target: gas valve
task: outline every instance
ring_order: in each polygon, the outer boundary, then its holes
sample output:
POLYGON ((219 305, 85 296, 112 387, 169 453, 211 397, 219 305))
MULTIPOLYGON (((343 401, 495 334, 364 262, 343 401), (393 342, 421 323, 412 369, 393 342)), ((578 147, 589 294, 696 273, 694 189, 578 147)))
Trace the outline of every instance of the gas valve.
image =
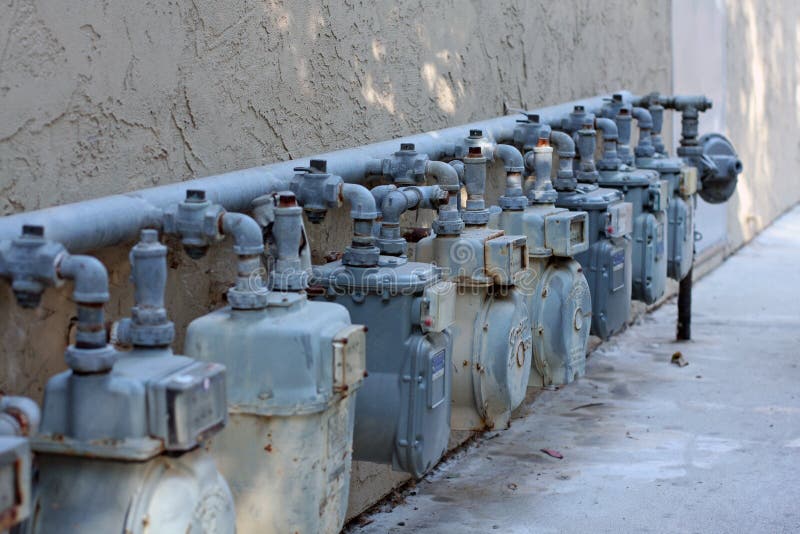
POLYGON ((723 135, 716 133, 700 136, 699 143, 702 148, 702 157, 696 160, 700 183, 699 194, 705 201, 713 204, 724 203, 734 194, 737 185, 738 175, 743 171, 743 164, 738 158, 737 152, 730 141, 723 135))

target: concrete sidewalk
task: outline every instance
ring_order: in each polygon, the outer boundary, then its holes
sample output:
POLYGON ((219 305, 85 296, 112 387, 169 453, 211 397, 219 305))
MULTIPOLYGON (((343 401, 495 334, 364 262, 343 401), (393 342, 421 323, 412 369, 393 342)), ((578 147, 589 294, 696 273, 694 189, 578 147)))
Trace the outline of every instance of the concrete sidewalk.
POLYGON ((558 391, 544 391, 507 432, 485 434, 467 451, 451 459, 406 494, 405 503, 361 519, 366 525, 349 527, 355 533, 414 532, 468 533, 505 532, 800 532, 800 249, 800 208, 796 208, 694 286, 693 342, 674 343, 676 308, 674 299, 595 351, 587 363, 587 377, 558 391), (668 362, 675 351, 681 351, 690 365, 681 368, 668 362), (540 453, 543 447, 561 452, 561 460, 540 453))

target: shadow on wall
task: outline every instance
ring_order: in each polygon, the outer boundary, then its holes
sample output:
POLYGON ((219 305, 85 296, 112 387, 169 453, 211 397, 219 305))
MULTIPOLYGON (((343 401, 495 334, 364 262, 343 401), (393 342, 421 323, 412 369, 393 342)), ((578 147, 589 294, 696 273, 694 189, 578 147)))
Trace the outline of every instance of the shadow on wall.
MULTIPOLYGON (((668 1, 631 3, 626 0, 557 2, 510 0, 487 3, 393 1, 299 2, 232 0, 223 9, 209 0, 143 3, 114 0, 88 0, 79 4, 13 0, 0 5, 0 42, 7 43, 0 56, 0 214, 7 214, 257 165, 449 126, 501 114, 504 100, 533 106, 555 103, 625 87, 634 91, 667 90, 670 84, 668 1)), ((45 379, 64 368, 62 355, 73 311, 68 288, 48 291, 40 310, 19 310, 6 284, 0 288, 0 328, 4 357, 0 363, 0 390, 40 399, 45 379)), ((232 277, 230 250, 223 244, 197 263, 173 246, 167 304, 177 328, 176 348, 181 349, 186 324, 193 318, 223 304, 223 291, 232 277)), ((118 247, 97 254, 110 269, 112 300, 107 306, 109 319, 127 316, 131 303, 126 248, 118 247)), ((309 227, 316 259, 345 246, 351 227, 346 209, 329 214, 323 226, 309 227)), ((488 190, 498 192, 501 181, 498 176, 488 190)))
POLYGON ((739 152, 745 170, 739 181, 737 192, 729 202, 729 242, 734 249, 749 240, 775 218, 800 200, 800 73, 800 4, 792 0, 765 2, 757 0, 738 0, 728 3, 728 40, 727 45, 728 71, 727 120, 728 134, 739 152))

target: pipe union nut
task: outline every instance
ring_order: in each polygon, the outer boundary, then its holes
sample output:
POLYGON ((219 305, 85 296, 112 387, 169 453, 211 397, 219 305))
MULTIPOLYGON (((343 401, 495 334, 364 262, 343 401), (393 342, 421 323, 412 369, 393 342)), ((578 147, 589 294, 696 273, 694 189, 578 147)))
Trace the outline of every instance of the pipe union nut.
POLYGON ((103 347, 91 349, 76 348, 74 345, 70 345, 65 352, 65 359, 68 366, 75 372, 83 374, 106 372, 111 370, 119 355, 119 354, 110 344, 103 347))

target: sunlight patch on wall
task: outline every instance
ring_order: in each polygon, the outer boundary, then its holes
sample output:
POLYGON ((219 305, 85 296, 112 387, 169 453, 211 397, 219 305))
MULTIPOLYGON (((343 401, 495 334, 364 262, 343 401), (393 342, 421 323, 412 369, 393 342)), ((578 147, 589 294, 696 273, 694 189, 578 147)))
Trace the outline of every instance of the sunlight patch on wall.
POLYGON ((456 97, 450 85, 443 75, 439 74, 436 67, 433 63, 427 62, 422 66, 422 77, 429 92, 431 92, 436 100, 438 107, 443 111, 451 115, 455 113, 456 103, 456 97))
POLYGON ((362 95, 368 103, 382 107, 390 113, 394 115, 396 110, 394 93, 391 83, 386 83, 385 88, 381 90, 375 88, 374 80, 371 74, 366 74, 366 80, 361 91, 362 95))

